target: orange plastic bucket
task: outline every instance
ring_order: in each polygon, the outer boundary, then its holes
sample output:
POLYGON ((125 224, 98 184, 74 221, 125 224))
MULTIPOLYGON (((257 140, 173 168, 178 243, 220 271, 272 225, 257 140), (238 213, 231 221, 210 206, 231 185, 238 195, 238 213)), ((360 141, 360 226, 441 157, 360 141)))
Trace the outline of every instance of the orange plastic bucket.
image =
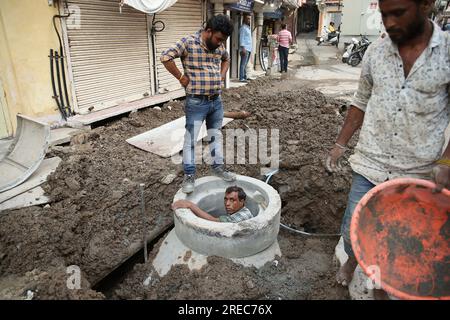
POLYGON ((357 261, 368 276, 377 276, 382 289, 400 299, 450 299, 450 191, 446 189, 439 193, 432 193, 436 184, 425 180, 404 178, 389 181, 376 186, 365 195, 357 205, 352 219, 350 232, 352 245, 357 261), (378 275, 373 274, 377 269, 378 275))

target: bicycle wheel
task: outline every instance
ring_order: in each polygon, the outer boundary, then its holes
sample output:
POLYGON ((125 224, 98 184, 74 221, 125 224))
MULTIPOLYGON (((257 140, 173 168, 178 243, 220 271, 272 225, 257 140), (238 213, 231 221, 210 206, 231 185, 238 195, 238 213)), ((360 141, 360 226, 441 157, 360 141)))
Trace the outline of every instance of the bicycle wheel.
POLYGON ((268 60, 269 54, 269 48, 262 45, 262 41, 260 42, 259 55, 261 68, 265 71, 267 71, 267 69, 269 58, 268 60))

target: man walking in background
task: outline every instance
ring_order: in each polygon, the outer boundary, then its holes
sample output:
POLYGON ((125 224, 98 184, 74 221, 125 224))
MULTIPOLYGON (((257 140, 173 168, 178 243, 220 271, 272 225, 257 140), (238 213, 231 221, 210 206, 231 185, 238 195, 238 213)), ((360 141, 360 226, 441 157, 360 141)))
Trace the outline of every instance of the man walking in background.
POLYGON ((251 23, 251 14, 244 14, 243 20, 243 24, 240 30, 239 36, 240 52, 241 59, 240 64, 239 80, 242 82, 246 82, 248 80, 247 75, 246 69, 251 55, 252 45, 252 37, 250 25, 251 23))
POLYGON ((278 49, 280 58, 281 68, 281 72, 285 71, 287 74, 288 60, 289 48, 292 43, 293 42, 291 33, 287 30, 287 26, 286 24, 282 24, 281 26, 282 30, 278 33, 277 40, 279 45, 278 49))

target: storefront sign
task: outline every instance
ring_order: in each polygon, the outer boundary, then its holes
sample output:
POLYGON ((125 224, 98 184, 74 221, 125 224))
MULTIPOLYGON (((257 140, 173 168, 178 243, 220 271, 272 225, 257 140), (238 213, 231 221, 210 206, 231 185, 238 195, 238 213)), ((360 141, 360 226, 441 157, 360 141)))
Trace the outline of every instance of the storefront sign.
POLYGON ((272 19, 282 19, 283 17, 283 11, 280 9, 276 9, 275 11, 271 12, 264 12, 263 14, 265 18, 272 19))
POLYGON ((227 9, 233 10, 250 13, 253 11, 254 1, 255 0, 239 0, 237 3, 226 6, 227 9))

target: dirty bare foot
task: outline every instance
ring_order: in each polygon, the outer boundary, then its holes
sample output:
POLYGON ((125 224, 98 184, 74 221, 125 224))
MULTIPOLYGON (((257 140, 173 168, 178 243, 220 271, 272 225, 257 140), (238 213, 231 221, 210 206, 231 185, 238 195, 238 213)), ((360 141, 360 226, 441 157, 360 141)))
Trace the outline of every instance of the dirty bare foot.
POLYGON ((381 289, 373 289, 373 296, 375 300, 390 300, 389 296, 388 296, 387 292, 381 289))
POLYGON ((353 277, 354 272, 357 265, 357 259, 353 257, 349 257, 348 259, 339 269, 336 276, 336 281, 340 284, 344 286, 348 286, 350 283, 353 277))

